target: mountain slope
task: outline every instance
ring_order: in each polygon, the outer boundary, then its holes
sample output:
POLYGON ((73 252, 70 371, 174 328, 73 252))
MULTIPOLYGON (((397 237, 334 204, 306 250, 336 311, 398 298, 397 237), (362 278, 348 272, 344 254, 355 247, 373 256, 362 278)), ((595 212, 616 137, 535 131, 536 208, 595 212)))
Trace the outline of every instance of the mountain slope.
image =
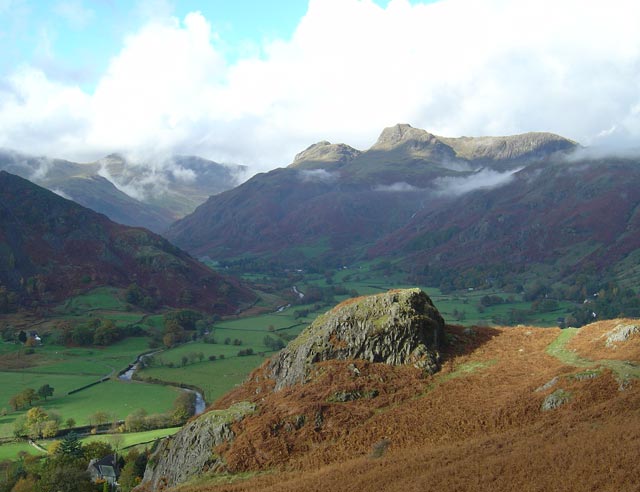
POLYGON ((217 313, 233 313, 242 304, 253 300, 252 294, 233 281, 223 278, 162 238, 141 228, 133 228, 116 224, 105 217, 10 173, 0 170, 0 282, 4 288, 15 293, 23 304, 40 305, 61 300, 68 296, 101 285, 126 287, 135 282, 159 303, 174 306, 190 306, 217 313))
POLYGON ((575 142, 547 133, 532 133, 507 137, 443 138, 404 124, 385 129, 376 143, 364 153, 345 146, 321 142, 299 154, 292 166, 256 176, 237 188, 212 197, 192 214, 172 225, 166 237, 195 254, 220 259, 253 256, 277 259, 289 267, 315 261, 334 268, 357 260, 390 257, 403 261, 413 273, 430 269, 465 269, 484 264, 490 277, 501 274, 495 267, 508 261, 514 273, 532 262, 551 264, 558 274, 569 274, 591 260, 596 271, 613 271, 630 252, 640 248, 638 216, 635 211, 640 186, 637 160, 629 159, 590 160, 567 157, 567 153, 577 149, 575 142))
POLYGON ((144 166, 114 154, 93 163, 82 164, 56 159, 29 156, 7 150, 0 150, 0 169, 19 175, 93 210, 103 213, 116 222, 133 226, 141 226, 157 232, 162 232, 175 220, 191 212, 210 196, 235 186, 244 170, 243 166, 226 166, 194 156, 175 156, 152 167, 144 166))
MULTIPOLYGON (((439 347, 442 368, 432 376, 409 364, 396 366, 359 356, 344 360, 307 360, 307 379, 279 389, 270 368, 294 346, 256 370, 242 386, 229 393, 172 439, 162 444, 152 458, 140 490, 151 490, 152 482, 174 486, 190 477, 191 481, 175 489, 183 492, 223 490, 227 491, 416 490, 540 491, 633 490, 640 484, 634 459, 640 449, 640 370, 640 329, 637 319, 600 322, 579 330, 575 329, 444 327, 447 343, 439 347), (213 446, 202 445, 214 434, 219 435, 213 446), (189 454, 189 464, 179 461, 189 454)), ((350 319, 341 327, 359 334, 365 326, 375 326, 377 317, 368 315, 366 298, 351 301, 350 319)), ((341 317, 338 312, 350 307, 342 305, 325 315, 327 327, 341 317)), ((381 335, 371 331, 369 340, 359 342, 373 348, 381 335)), ((405 322, 403 303, 398 299, 397 320, 405 322)), ((340 346, 341 338, 336 336, 324 347, 340 346)), ((305 344, 315 331, 301 333, 305 344)), ((375 297, 398 295, 392 292, 375 297)))
POLYGON ((404 226, 379 241, 369 252, 371 257, 396 256, 423 268, 463 271, 476 267, 499 274, 507 266, 518 268, 534 264, 554 265, 562 277, 581 270, 610 271, 630 253, 640 248, 640 217, 637 212, 640 195, 640 166, 636 160, 609 159, 597 161, 564 162, 532 165, 512 175, 512 179, 498 188, 462 194, 454 202, 441 207, 421 210, 404 226))

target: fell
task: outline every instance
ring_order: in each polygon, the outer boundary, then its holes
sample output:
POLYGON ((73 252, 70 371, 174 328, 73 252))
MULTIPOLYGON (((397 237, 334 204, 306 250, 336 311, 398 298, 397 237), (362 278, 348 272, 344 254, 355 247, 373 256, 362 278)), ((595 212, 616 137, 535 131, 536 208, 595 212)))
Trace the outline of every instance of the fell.
POLYGON ((306 381, 277 389, 268 363, 253 373, 247 382, 217 402, 211 409, 222 409, 243 401, 255 405, 255 411, 230 425, 234 437, 210 451, 221 459, 214 473, 204 474, 174 489, 183 492, 208 491, 360 491, 367 490, 404 491, 460 491, 530 491, 637 490, 640 485, 636 456, 640 448, 640 388, 636 375, 620 375, 616 364, 637 365, 640 360, 640 347, 635 336, 621 343, 629 348, 601 352, 590 346, 597 338, 604 347, 606 335, 619 324, 629 324, 634 320, 620 320, 568 332, 558 329, 525 327, 503 328, 444 326, 444 342, 437 347, 441 369, 433 375, 411 364, 393 365, 359 359, 314 361, 306 381), (573 351, 580 366, 568 363, 555 348, 560 338, 563 350, 573 351), (553 394, 563 394, 563 403, 549 409, 544 404, 553 394))

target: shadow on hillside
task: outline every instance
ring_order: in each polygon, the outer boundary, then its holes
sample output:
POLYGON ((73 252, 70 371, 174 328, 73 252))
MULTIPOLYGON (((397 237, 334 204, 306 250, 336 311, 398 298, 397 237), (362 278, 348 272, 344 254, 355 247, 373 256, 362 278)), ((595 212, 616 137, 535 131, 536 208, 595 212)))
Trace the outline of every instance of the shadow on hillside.
POLYGON ((452 358, 470 354, 495 337, 500 335, 501 331, 495 328, 484 326, 466 326, 445 324, 446 344, 439 350, 444 362, 452 358))

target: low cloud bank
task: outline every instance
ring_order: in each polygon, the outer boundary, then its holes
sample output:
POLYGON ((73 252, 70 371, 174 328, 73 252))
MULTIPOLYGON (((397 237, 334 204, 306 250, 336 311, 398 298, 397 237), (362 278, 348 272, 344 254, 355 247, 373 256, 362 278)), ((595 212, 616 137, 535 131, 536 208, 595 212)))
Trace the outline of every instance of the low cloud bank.
POLYGON ((485 168, 470 175, 462 177, 447 177, 437 178, 434 182, 435 188, 440 195, 451 195, 455 196, 460 195, 481 189, 490 189, 504 186, 513 180, 516 173, 522 169, 522 168, 505 172, 500 172, 485 168))

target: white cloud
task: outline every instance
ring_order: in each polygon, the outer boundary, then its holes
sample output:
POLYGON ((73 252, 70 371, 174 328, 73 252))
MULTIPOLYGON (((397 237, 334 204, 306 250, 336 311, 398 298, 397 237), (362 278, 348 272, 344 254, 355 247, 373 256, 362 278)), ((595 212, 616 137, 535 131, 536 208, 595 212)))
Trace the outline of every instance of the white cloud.
POLYGON ((374 187, 374 191, 391 192, 408 192, 423 191, 419 188, 404 182, 397 182, 389 185, 379 185, 374 187))
POLYGON ((324 169, 315 169, 311 170, 300 170, 298 174, 302 182, 324 182, 326 183, 336 181, 339 177, 339 173, 333 173, 329 172, 324 169))
POLYGON ((463 194, 480 189, 490 189, 506 185, 513 180, 514 175, 523 168, 503 172, 499 172, 486 168, 467 176, 461 177, 444 177, 435 179, 434 184, 435 188, 440 195, 454 196, 463 194))
POLYGON ((412 5, 406 0, 392 0, 385 9, 368 0, 310 0, 309 9, 290 40, 270 41, 230 65, 224 58, 224 44, 201 13, 191 13, 182 20, 153 20, 128 37, 92 95, 48 80, 41 72, 24 66, 0 82, 0 145, 29 152, 76 159, 97 158, 109 152, 198 154, 215 160, 248 164, 259 170, 290 163, 294 155, 312 142, 327 139, 365 149, 372 145, 382 128, 403 121, 440 135, 501 135, 532 131, 553 131, 585 144, 609 142, 624 146, 640 138, 640 31, 637 27, 640 1, 546 0, 444 0, 430 5, 412 5))

